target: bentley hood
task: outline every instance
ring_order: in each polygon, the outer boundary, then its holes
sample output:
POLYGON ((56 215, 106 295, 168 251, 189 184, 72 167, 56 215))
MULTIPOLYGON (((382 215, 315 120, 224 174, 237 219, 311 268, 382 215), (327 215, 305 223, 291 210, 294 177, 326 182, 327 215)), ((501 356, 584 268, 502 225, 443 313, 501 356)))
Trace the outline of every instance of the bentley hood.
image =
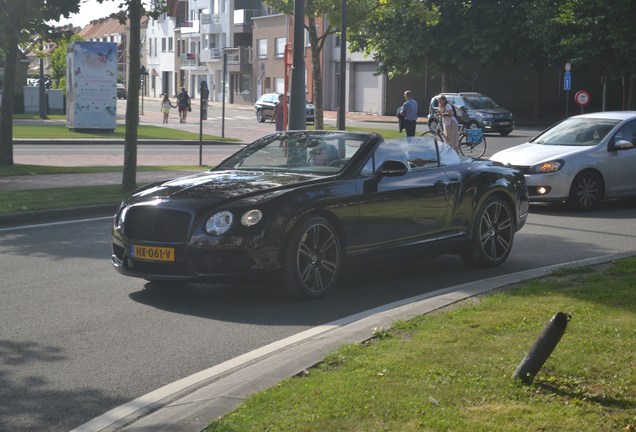
POLYGON ((215 201, 220 201, 288 188, 309 181, 317 181, 324 177, 295 173, 286 173, 267 171, 250 171, 232 170, 230 171, 208 171, 193 175, 178 178, 161 183, 156 183, 134 193, 132 198, 136 201, 165 198, 178 199, 205 199, 215 201))

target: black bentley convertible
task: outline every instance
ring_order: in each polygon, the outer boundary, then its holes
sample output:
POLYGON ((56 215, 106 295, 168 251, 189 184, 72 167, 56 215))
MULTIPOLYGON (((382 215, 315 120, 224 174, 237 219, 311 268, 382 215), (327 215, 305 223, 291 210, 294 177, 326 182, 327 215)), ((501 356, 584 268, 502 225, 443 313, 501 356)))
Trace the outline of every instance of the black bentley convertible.
POLYGON ((336 286, 346 261, 410 250, 424 250, 437 255, 448 253, 460 255, 466 263, 477 266, 496 266, 502 264, 511 252, 514 235, 525 223, 528 212, 528 195, 523 173, 494 162, 473 160, 459 155, 447 145, 429 138, 385 140, 377 134, 324 131, 289 131, 264 136, 226 159, 216 168, 194 175, 145 186, 137 190, 122 203, 114 218, 112 264, 122 274, 157 281, 237 282, 246 278, 262 280, 264 276, 280 275, 284 286, 292 296, 308 298, 320 298, 336 286))

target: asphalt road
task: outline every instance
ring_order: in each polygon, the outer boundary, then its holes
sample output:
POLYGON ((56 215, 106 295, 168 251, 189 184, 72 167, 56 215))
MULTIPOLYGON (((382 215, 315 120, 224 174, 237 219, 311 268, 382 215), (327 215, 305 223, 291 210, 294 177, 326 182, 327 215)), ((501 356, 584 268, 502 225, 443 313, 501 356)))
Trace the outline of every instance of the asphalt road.
POLYGON ((429 262, 416 256, 349 269, 341 291, 317 302, 294 302, 280 295, 269 285, 235 286, 182 285, 171 289, 162 289, 144 281, 121 276, 110 267, 110 218, 104 218, 0 230, 0 297, 0 418, 0 429, 15 432, 69 430, 113 408, 169 383, 280 339, 334 320, 400 299, 470 281, 562 262, 632 250, 636 236, 636 204, 633 200, 607 203, 598 212, 581 214, 556 206, 533 206, 528 224, 517 236, 512 254, 504 265, 496 269, 476 270, 466 266, 457 257, 443 257, 429 262))

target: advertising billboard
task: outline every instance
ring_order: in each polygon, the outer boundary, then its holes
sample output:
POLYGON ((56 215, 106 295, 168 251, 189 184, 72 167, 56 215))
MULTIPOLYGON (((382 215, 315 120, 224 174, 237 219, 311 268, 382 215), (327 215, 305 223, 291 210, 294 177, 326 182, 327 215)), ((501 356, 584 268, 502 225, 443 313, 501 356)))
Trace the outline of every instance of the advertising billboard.
POLYGON ((75 42, 67 48, 67 79, 66 83, 67 105, 67 127, 74 130, 97 129, 102 130, 114 130, 116 126, 116 114, 117 100, 116 93, 117 71, 117 44, 110 42, 75 42))

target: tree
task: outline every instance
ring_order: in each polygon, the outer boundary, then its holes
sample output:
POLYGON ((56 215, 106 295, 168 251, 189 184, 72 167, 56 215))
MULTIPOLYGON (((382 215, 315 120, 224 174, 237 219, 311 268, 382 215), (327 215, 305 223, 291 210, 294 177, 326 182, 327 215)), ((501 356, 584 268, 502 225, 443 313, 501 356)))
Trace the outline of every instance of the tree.
POLYGON ((599 63, 605 65, 604 78, 611 77, 620 77, 629 84, 624 87, 623 102, 623 109, 636 109, 636 35, 633 29, 633 18, 636 14, 636 3, 632 0, 616 0, 612 2, 610 8, 603 0, 567 0, 561 6, 559 18, 559 22, 567 26, 568 32, 563 39, 563 43, 573 53, 571 59, 574 65, 581 65, 599 63))
POLYGON ((2 106, 0 112, 0 166, 10 166, 14 164, 13 155, 13 132, 12 128, 13 116, 13 102, 16 84, 15 79, 16 65, 18 60, 19 50, 18 46, 20 42, 28 40, 30 36, 35 34, 44 35, 52 35, 56 32, 55 28, 46 23, 52 20, 58 20, 63 16, 67 18, 70 14, 78 12, 80 0, 21 0, 18 8, 14 0, 0 0, 0 8, 3 12, 0 16, 0 46, 4 52, 5 72, 3 87, 2 106))
MULTIPOLYGON (((325 2, 320 0, 306 0, 305 5, 305 11, 308 18, 308 23, 303 25, 308 30, 312 62, 313 89, 315 113, 314 125, 316 129, 324 129, 324 123, 322 89, 322 71, 320 63, 320 57, 325 39, 329 34, 333 34, 335 30, 330 26, 324 29, 323 34, 319 36, 316 23, 316 19, 320 17, 322 12, 321 7, 325 2)), ((265 3, 286 14, 293 16, 294 12, 294 0, 264 0, 265 3)))
POLYGON ((502 64, 519 66, 525 69, 534 70, 536 74, 536 85, 533 115, 538 116, 542 110, 540 105, 545 70, 556 64, 564 64, 568 57, 567 50, 561 42, 566 30, 558 21, 560 3, 552 0, 519 0, 508 2, 501 2, 494 0, 481 0, 469 13, 467 19, 471 26, 479 24, 481 29, 478 41, 478 47, 475 51, 479 62, 490 67, 497 67, 502 64))
MULTIPOLYGON (((126 125, 124 155, 124 161, 122 181, 122 191, 133 191, 136 187, 137 147, 139 116, 139 101, 141 72, 140 55, 140 49, 141 17, 147 15, 155 18, 167 8, 157 3, 154 8, 147 9, 141 0, 112 0, 119 1, 119 12, 112 14, 122 23, 129 22, 129 47, 128 88, 128 96, 126 100, 126 112, 125 121, 126 125)), ((107 0, 97 0, 101 3, 107 0)))
MULTIPOLYGON (((329 36, 333 35, 339 31, 341 12, 341 1, 347 0, 305 0, 305 13, 307 20, 303 25, 307 31, 310 45, 312 76, 312 87, 314 99, 315 112, 314 129, 324 129, 324 121, 323 86, 321 57, 325 42, 329 36), (326 26, 321 33, 318 27, 321 21, 326 26)), ((349 22, 358 22, 360 16, 367 13, 368 9, 374 5, 377 0, 357 0, 356 2, 347 2, 349 22)), ((264 2, 283 13, 294 16, 294 0, 264 0, 264 2)))
POLYGON ((66 57, 68 45, 74 42, 85 40, 82 36, 75 34, 70 37, 66 37, 59 42, 49 57, 49 62, 51 74, 51 78, 53 82, 53 88, 64 89, 66 88, 66 57))
POLYGON ((539 105, 544 71, 557 61, 563 60, 565 55, 561 43, 563 27, 556 20, 559 14, 559 3, 552 0, 516 0, 512 1, 482 0, 468 2, 461 0, 435 0, 431 2, 423 2, 419 0, 385 0, 360 25, 360 29, 352 39, 351 49, 371 54, 380 64, 380 69, 390 76, 428 71, 442 75, 440 92, 450 91, 452 77, 480 68, 488 69, 510 64, 522 65, 535 70, 537 74, 537 98, 535 102, 535 114, 539 114, 539 105))

